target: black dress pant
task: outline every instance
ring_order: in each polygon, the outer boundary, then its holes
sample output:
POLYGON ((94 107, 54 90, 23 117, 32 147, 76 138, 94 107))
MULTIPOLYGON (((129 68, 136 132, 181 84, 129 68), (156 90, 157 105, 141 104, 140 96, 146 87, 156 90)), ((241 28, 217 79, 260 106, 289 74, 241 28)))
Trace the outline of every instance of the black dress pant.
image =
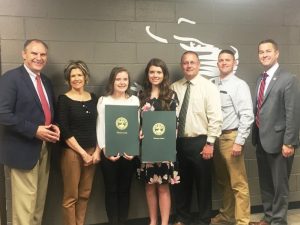
POLYGON ((128 217, 131 181, 133 173, 135 169, 135 165, 134 160, 127 160, 121 156, 115 163, 106 158, 102 151, 101 156, 101 163, 100 163, 102 170, 104 180, 105 190, 105 203, 108 220, 110 225, 119 225, 124 224, 128 217))
POLYGON ((174 185, 173 189, 175 198, 176 220, 188 224, 192 221, 191 208, 191 204, 194 184, 196 185, 196 189, 198 209, 194 222, 200 224, 209 224, 211 215, 212 205, 212 180, 211 176, 212 164, 212 160, 204 160, 200 154, 206 142, 208 136, 197 136, 199 137, 187 138, 177 138, 177 157, 181 182, 177 185, 174 185))

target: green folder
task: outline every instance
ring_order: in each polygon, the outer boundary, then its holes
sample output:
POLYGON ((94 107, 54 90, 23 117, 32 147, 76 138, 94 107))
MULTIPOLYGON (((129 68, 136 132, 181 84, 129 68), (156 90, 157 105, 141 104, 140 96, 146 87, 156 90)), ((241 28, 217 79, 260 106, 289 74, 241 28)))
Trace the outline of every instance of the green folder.
POLYGON ((107 156, 114 156, 118 154, 118 152, 121 156, 124 152, 128 155, 139 155, 139 131, 138 110, 138 106, 111 105, 105 105, 105 134, 106 152, 105 152, 107 156))
POLYGON ((147 111, 143 113, 143 123, 142 128, 144 136, 143 141, 142 139, 141 158, 142 162, 149 162, 176 161, 176 115, 175 111, 147 111))

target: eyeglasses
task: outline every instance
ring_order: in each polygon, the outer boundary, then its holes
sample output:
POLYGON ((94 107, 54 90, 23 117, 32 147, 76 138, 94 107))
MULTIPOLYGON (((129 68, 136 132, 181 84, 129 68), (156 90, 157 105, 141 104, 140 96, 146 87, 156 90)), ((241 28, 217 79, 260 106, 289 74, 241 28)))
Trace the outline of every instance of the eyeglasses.
POLYGON ((87 105, 83 102, 82 101, 82 106, 86 114, 90 114, 90 112, 87 105))
POLYGON ((181 63, 183 64, 182 65, 186 66, 191 65, 191 66, 195 66, 198 62, 194 61, 185 61, 181 63))

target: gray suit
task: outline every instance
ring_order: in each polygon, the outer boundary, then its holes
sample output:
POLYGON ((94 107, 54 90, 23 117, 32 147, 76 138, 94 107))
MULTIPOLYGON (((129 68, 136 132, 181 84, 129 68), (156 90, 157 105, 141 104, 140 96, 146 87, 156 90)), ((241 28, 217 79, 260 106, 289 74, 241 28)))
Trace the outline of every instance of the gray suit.
MULTIPOLYGON (((261 107, 259 116, 260 120, 259 130, 256 125, 253 126, 252 139, 253 144, 256 145, 256 151, 260 184, 262 201, 264 209, 264 220, 273 225, 278 224, 282 225, 287 224, 288 195, 289 191, 288 181, 292 166, 293 157, 285 158, 281 153, 283 144, 297 146, 299 145, 299 117, 300 113, 299 100, 299 91, 298 82, 295 76, 283 70, 279 67, 274 74, 266 91, 264 99, 261 107)), ((254 101, 254 113, 256 116, 257 108, 257 96, 254 101)), ((256 96, 257 94, 261 79, 259 76, 256 88, 256 96)))

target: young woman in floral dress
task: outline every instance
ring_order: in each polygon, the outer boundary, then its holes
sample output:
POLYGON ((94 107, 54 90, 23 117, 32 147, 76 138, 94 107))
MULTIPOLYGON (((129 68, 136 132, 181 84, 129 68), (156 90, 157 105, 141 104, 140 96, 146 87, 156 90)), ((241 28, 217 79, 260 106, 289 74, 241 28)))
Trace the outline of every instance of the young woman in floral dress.
MULTIPOLYGON (((161 220, 161 225, 168 225, 171 206, 171 201, 169 183, 175 184, 179 182, 178 172, 174 168, 174 162, 164 161, 166 162, 152 163, 142 163, 137 172, 139 179, 144 181, 147 201, 150 220, 150 225, 157 225, 158 216, 157 213, 157 208, 159 205, 161 220)), ((160 59, 154 58, 149 61, 145 70, 144 89, 139 94, 141 105, 141 112, 148 111, 175 111, 177 104, 177 96, 175 92, 169 88, 169 73, 166 64, 160 59)))

